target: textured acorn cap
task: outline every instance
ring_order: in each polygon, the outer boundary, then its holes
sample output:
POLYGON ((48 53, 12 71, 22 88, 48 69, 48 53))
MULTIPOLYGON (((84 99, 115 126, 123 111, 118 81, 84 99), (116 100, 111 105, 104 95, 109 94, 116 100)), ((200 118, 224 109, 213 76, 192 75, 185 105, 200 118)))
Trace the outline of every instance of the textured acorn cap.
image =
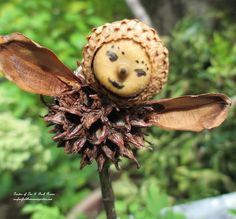
MULTIPOLYGON (((160 92, 167 79, 168 69, 168 50, 164 46, 162 42, 158 36, 156 31, 145 24, 137 20, 131 20, 125 19, 125 20, 113 22, 114 23, 107 23, 102 26, 93 29, 91 34, 88 38, 88 42, 85 46, 83 52, 83 62, 82 66, 84 74, 88 83, 97 90, 97 92, 107 96, 118 104, 125 105, 133 104, 133 103, 137 104, 149 99, 154 95, 160 92), (99 82, 95 76, 94 71, 93 63, 96 55, 100 48, 104 45, 110 43, 117 42, 121 42, 123 40, 131 40, 140 45, 145 51, 150 63, 151 67, 151 76, 149 82, 143 90, 139 93, 133 96, 127 97, 122 96, 115 94, 107 89, 99 82)), ((104 75, 107 70, 109 69, 104 69, 104 75)))

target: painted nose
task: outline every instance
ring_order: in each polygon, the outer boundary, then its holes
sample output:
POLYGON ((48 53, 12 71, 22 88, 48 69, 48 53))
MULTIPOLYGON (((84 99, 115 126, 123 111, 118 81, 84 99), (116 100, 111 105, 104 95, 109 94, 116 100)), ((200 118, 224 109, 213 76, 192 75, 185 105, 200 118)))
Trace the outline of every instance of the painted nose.
POLYGON ((123 81, 127 78, 129 74, 128 67, 124 65, 122 65, 118 67, 117 75, 119 80, 122 81, 123 81))

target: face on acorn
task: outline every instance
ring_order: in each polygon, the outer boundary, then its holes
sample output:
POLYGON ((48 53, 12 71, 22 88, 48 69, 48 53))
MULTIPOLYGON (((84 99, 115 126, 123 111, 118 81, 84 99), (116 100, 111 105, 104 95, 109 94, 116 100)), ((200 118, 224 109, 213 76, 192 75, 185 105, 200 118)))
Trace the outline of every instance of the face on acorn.
POLYGON ((168 58, 168 51, 154 29, 137 20, 126 20, 113 22, 93 29, 91 34, 87 37, 88 43, 84 46, 83 53, 82 71, 89 85, 95 89, 100 95, 105 97, 117 105, 126 107, 143 103, 159 93, 167 80, 169 63, 168 58))
POLYGON ((146 88, 150 81, 151 75, 151 67, 148 56, 143 48, 139 44, 127 39, 127 40, 112 42, 103 45, 97 52, 94 59, 93 64, 93 70, 95 77, 101 85, 111 92, 119 96, 124 97, 131 97, 136 95, 143 91, 146 88))

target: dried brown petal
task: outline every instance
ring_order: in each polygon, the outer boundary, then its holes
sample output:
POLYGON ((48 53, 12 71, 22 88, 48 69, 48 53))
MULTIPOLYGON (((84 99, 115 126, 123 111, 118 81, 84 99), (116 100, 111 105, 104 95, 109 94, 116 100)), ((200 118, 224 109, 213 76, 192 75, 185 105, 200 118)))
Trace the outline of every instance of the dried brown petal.
POLYGON ((165 129, 179 130, 200 131, 207 129, 211 129, 217 127, 226 119, 230 105, 231 105, 231 100, 226 96, 222 94, 201 94, 203 95, 189 96, 185 96, 176 98, 168 99, 164 99, 156 101, 148 101, 146 104, 153 107, 154 111, 150 113, 146 116, 146 121, 152 124, 165 129))
POLYGON ((58 96, 62 95, 65 91, 71 90, 71 86, 79 88, 80 86, 80 82, 66 66, 57 58, 55 54, 48 49, 42 47, 23 35, 19 33, 15 33, 5 36, 0 36, 0 71, 5 74, 7 78, 15 83, 22 89, 26 91, 50 96, 58 96))

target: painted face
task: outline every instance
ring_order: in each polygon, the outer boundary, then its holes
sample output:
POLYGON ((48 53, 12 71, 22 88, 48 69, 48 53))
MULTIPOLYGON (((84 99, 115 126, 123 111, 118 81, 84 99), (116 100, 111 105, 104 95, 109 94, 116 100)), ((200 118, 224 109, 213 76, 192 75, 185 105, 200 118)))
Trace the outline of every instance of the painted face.
POLYGON ((142 91, 148 84, 150 80, 151 74, 151 67, 148 56, 143 48, 137 43, 131 40, 126 40, 122 39, 121 41, 111 42, 104 45, 99 49, 95 56, 93 63, 94 73, 97 80, 108 90, 122 97, 129 97, 134 96, 142 91))

